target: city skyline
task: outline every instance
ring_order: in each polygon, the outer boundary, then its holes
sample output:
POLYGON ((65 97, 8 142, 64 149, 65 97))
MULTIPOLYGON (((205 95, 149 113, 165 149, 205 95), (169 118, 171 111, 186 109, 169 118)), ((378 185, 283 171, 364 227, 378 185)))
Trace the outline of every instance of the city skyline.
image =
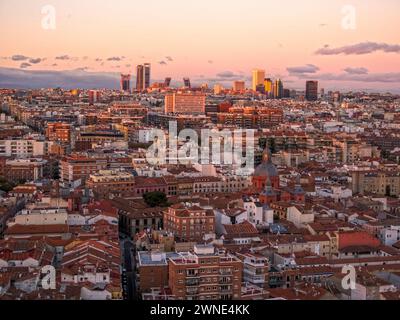
MULTIPOLYGON (((400 37, 400 0, 281 0, 204 0, 200 1, 164 0, 0 0, 0 303, 32 301, 60 301, 76 301, 78 307, 88 301, 122 301, 137 317, 255 316, 258 312, 275 318, 287 310, 270 306, 295 301, 400 301, 400 37)), ((106 317, 115 318, 115 309, 94 308, 106 317)))
POLYGON ((23 88, 36 85, 23 79, 32 76, 50 85, 53 78, 69 77, 100 87, 117 78, 113 88, 117 87, 120 73, 135 73, 136 64, 152 63, 152 81, 158 81, 171 76, 174 82, 188 76, 194 84, 204 83, 230 85, 236 80, 245 80, 247 87, 251 88, 251 73, 253 69, 265 69, 267 78, 280 78, 288 88, 302 89, 307 80, 319 80, 320 86, 327 89, 369 90, 398 92, 400 81, 400 45, 394 31, 400 28, 396 15, 400 6, 397 1, 354 1, 354 29, 343 28, 343 22, 352 12, 346 9, 346 1, 335 1, 317 4, 312 1, 285 1, 286 5, 252 0, 243 4, 238 2, 233 5, 223 0, 217 4, 207 1, 183 6, 179 1, 141 3, 121 0, 116 4, 106 0, 96 2, 96 10, 91 10, 93 4, 88 1, 69 1, 67 5, 61 1, 33 1, 29 2, 2 0, 0 4, 0 28, 9 31, 1 36, 3 45, 0 54, 0 86, 11 86, 19 82, 23 88), (41 23, 45 15, 41 11, 44 5, 52 5, 55 10, 55 30, 43 29, 41 23))

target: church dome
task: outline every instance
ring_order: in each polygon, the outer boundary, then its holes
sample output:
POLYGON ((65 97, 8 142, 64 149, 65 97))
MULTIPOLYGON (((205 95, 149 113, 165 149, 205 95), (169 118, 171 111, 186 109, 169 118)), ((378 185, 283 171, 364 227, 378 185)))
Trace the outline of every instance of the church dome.
POLYGON ((264 150, 262 163, 256 168, 254 172, 254 176, 259 177, 268 177, 270 178, 279 176, 278 175, 278 171, 276 167, 272 162, 272 157, 269 148, 268 148, 264 150))

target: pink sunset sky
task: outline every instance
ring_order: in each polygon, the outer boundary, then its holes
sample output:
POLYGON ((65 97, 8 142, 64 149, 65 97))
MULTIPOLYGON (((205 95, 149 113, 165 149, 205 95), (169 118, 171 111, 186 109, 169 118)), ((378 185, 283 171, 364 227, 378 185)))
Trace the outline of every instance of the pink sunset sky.
POLYGON ((89 72, 133 73, 137 64, 148 62, 152 63, 152 79, 162 79, 168 75, 177 80, 188 75, 195 82, 204 82, 228 84, 237 79, 249 80, 253 68, 265 69, 269 78, 281 77, 288 87, 301 88, 307 78, 318 80, 327 88, 400 90, 400 0, 350 0, 345 1, 287 0, 274 1, 266 0, 204 0, 200 1, 164 0, 57 0, 0 0, 0 68, 12 68, 26 71, 51 70, 60 71, 80 69, 89 72), (51 4, 55 9, 56 29, 42 29, 42 7, 51 4), (355 10, 354 29, 344 29, 342 24, 348 13, 342 11, 345 5, 351 5, 355 10))

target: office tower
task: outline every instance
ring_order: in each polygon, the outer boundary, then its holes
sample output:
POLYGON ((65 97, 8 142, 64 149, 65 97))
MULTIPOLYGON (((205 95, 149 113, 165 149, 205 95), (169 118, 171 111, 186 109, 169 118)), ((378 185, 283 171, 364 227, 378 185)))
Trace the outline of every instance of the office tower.
POLYGON ((151 77, 151 64, 147 63, 146 63, 144 65, 144 88, 146 89, 150 87, 151 77))
POLYGON ((245 87, 245 81, 234 81, 233 84, 233 91, 238 92, 244 92, 246 90, 245 87))
POLYGON ((264 84, 265 74, 265 70, 255 69, 254 71, 253 69, 252 84, 252 90, 255 91, 257 90, 257 86, 261 84, 264 84))
POLYGON ((172 79, 169 77, 165 78, 165 79, 164 83, 165 87, 170 87, 171 81, 172 79))
POLYGON ((138 65, 137 68, 137 77, 136 88, 138 91, 142 91, 150 87, 151 67, 152 66, 148 63, 143 64, 145 65, 138 65))
POLYGON ((188 114, 198 114, 205 113, 206 95, 197 93, 172 93, 165 96, 165 113, 188 114))
POLYGON ((191 83, 189 78, 183 78, 184 86, 184 87, 191 88, 191 83))
POLYGON ((283 96, 283 84, 280 78, 275 81, 274 88, 274 98, 279 99, 281 99, 283 96))
POLYGON ((138 65, 137 68, 137 72, 136 87, 137 91, 143 91, 144 89, 144 69, 143 65, 138 65))
POLYGON ((318 81, 307 81, 306 84, 306 100, 310 101, 314 101, 318 100, 318 81))
POLYGON ((267 78, 264 80, 265 92, 268 96, 271 96, 273 92, 273 83, 271 79, 269 78, 267 78))
POLYGON ((130 85, 131 75, 129 74, 121 74, 120 86, 120 90, 126 92, 130 92, 130 85))

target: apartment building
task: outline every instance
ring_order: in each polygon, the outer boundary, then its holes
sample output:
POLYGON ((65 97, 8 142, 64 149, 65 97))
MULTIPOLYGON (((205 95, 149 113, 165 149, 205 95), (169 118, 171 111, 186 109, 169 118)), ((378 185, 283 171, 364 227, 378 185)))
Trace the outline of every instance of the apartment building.
POLYGON ((257 253, 246 252, 248 253, 236 253, 237 257, 243 262, 243 283, 254 285, 258 287, 267 288, 269 279, 268 274, 270 267, 269 261, 267 257, 266 257, 257 253))
POLYGON ((107 159, 103 158, 92 158, 84 156, 73 155, 71 156, 65 157, 61 160, 60 164, 61 170, 61 180, 65 182, 72 182, 81 179, 83 184, 90 175, 95 173, 100 170, 106 170, 108 164, 107 159))
POLYGON ((363 194, 370 193, 385 196, 398 197, 400 194, 400 171, 396 170, 390 171, 385 171, 382 170, 378 171, 356 171, 352 172, 352 190, 354 194, 363 194))
POLYGON ((89 177, 86 184, 88 188, 92 190, 94 196, 98 198, 130 197, 133 195, 135 187, 135 180, 133 175, 131 172, 119 170, 99 170, 101 171, 91 174, 89 177))
POLYGON ((47 141, 43 141, 31 139, 22 139, 20 140, 10 139, 8 140, 0 140, 0 157, 6 157, 21 158, 34 157, 48 155, 50 149, 54 142, 47 141))
POLYGON ((181 93, 177 93, 167 94, 165 97, 165 113, 190 114, 201 114, 205 113, 206 94, 197 93, 181 93))
POLYGON ((165 210, 163 215, 164 229, 169 232, 173 233, 175 237, 183 241, 202 241, 206 235, 212 236, 215 232, 215 216, 213 210, 205 210, 197 206, 193 206, 181 203, 172 206, 165 210))
POLYGON ((32 181, 40 179, 44 177, 46 172, 48 161, 46 160, 34 158, 24 159, 7 160, 4 158, 0 158, 0 173, 5 176, 6 179, 17 182, 20 181, 32 181))
POLYGON ((170 258, 168 263, 169 271, 169 286, 173 295, 179 300, 239 300, 241 295, 242 275, 243 267, 241 260, 233 255, 217 252, 213 246, 207 245, 195 245, 193 252, 183 253, 176 257, 170 258))
POLYGON ((69 143, 71 140, 71 134, 72 128, 71 124, 67 123, 56 122, 54 123, 48 123, 47 125, 46 132, 46 136, 48 140, 52 141, 56 141, 69 143))

